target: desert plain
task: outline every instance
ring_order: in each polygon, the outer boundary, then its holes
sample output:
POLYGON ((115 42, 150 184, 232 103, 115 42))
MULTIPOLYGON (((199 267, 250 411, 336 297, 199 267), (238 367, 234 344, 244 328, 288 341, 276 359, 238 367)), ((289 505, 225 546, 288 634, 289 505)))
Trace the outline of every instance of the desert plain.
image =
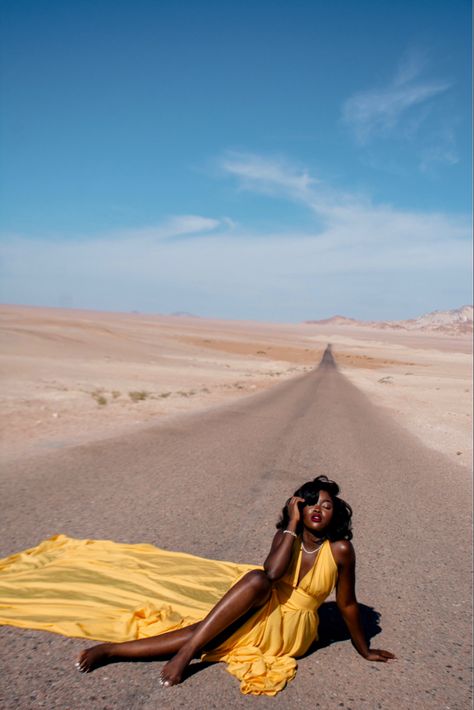
POLYGON ((320 607, 321 638, 298 663, 297 677, 276 697, 243 696, 223 665, 192 663, 184 683, 164 691, 158 684, 160 662, 111 664, 84 676, 75 670, 74 660, 92 641, 6 625, 0 628, 3 662, 0 684, 0 707, 14 710, 152 710, 246 708, 257 703, 262 708, 314 707, 326 710, 432 710, 463 710, 470 705, 472 668, 471 512, 471 337, 326 323, 276 324, 169 316, 1 306, 2 442, 0 556, 7 556, 61 533, 77 538, 111 539, 128 543, 146 542, 211 558, 261 565, 267 553, 281 507, 298 485, 318 473, 325 473, 342 484, 342 494, 354 508, 354 543, 357 553, 357 587, 364 625, 372 647, 392 650, 398 659, 386 664, 368 662, 356 654, 336 612, 333 595, 320 607))
POLYGON ((338 369, 426 445, 468 467, 472 466, 472 335, 466 334, 457 336, 419 332, 393 332, 347 325, 281 324, 206 319, 184 315, 168 316, 9 306, 0 307, 2 400, 1 405, 2 457, 4 461, 50 449, 66 447, 151 426, 167 417, 194 413, 248 397, 275 384, 312 370, 318 363, 327 344, 331 342, 338 369))

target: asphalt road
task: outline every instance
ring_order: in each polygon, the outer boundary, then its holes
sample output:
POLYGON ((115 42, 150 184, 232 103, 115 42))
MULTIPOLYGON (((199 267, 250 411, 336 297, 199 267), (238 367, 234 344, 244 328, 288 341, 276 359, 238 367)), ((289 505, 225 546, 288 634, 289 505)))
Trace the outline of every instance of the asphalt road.
POLYGON ((274 699, 241 696, 238 681, 226 673, 224 665, 192 665, 190 676, 178 687, 163 689, 157 684, 161 663, 113 664, 84 677, 74 669, 75 656, 90 643, 46 633, 3 627, 0 633, 2 662, 0 704, 3 709, 128 710, 239 708, 258 704, 259 708, 293 708, 297 707, 363 709, 468 708, 471 673, 470 636, 471 502, 469 472, 425 447, 367 399, 338 370, 329 350, 316 370, 234 404, 204 413, 177 418, 127 437, 51 451, 9 466, 1 475, 0 555, 8 555, 60 532, 79 538, 106 538, 127 542, 150 542, 162 547, 216 558, 260 564, 266 555, 283 502, 303 482, 322 472, 340 483, 343 497, 354 507, 354 543, 357 553, 358 593, 373 646, 393 651, 399 659, 391 664, 371 664, 356 655, 330 601, 321 610, 323 639, 319 647, 300 660, 296 679, 274 699))

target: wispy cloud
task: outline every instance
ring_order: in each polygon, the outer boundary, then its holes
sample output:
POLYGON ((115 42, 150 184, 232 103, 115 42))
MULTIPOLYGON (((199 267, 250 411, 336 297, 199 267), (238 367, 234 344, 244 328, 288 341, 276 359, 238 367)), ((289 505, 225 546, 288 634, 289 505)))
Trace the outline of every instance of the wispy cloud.
POLYGON ((342 110, 342 120, 353 132, 357 141, 362 145, 366 144, 376 136, 385 136, 391 134, 400 124, 403 119, 416 107, 426 106, 429 100, 447 91, 451 85, 449 81, 438 79, 427 79, 422 77, 422 73, 427 65, 427 56, 420 53, 411 52, 406 54, 402 59, 391 82, 385 86, 370 89, 356 93, 345 101, 342 110))
POLYGON ((453 307, 465 301, 470 291, 470 224, 468 218, 441 213, 400 210, 390 205, 374 204, 368 196, 344 193, 313 177, 307 169, 281 159, 268 159, 260 155, 228 153, 219 161, 223 173, 237 182, 237 187, 295 202, 315 215, 315 229, 259 232, 248 226, 229 225, 223 218, 176 216, 155 227, 68 241, 34 240, 11 234, 1 249, 4 273, 1 298, 7 302, 59 305, 65 302, 80 307, 167 312, 182 310, 212 316, 284 321, 326 316, 336 312, 367 318, 404 317, 442 306, 453 307), (180 234, 195 234, 193 239, 172 238, 180 234))
POLYGON ((166 224, 159 231, 162 236, 171 237, 212 231, 221 225, 221 220, 212 218, 205 217, 198 215, 178 215, 170 218, 166 224))
MULTIPOLYGON (((322 180, 310 174, 306 167, 296 165, 281 157, 269 157, 251 153, 229 151, 222 156, 218 162, 221 172, 236 179, 238 189, 252 191, 276 197, 281 197, 303 204, 319 215, 323 215, 327 210, 331 210, 334 199, 332 192, 322 180)), ((354 195, 344 194, 340 190, 338 197, 340 207, 354 202, 354 195)), ((363 198, 359 195, 356 201, 361 202, 363 198)))
POLYGON ((438 165, 453 165, 459 163, 459 156, 456 147, 456 142, 454 132, 450 127, 437 131, 432 134, 428 143, 424 146, 420 152, 420 170, 425 173, 433 173, 438 165))
POLYGON ((232 221, 227 218, 216 219, 199 215, 176 215, 170 217, 160 224, 143 227, 139 229, 135 229, 120 231, 116 231, 110 234, 110 238, 115 239, 120 238, 137 237, 154 241, 168 240, 178 238, 182 238, 205 234, 214 231, 219 227, 230 226, 232 221))
POLYGON ((394 78, 394 85, 404 85, 416 79, 428 65, 428 52, 413 48, 403 54, 399 62, 394 78))
POLYGON ((318 181, 314 178, 303 168, 298 169, 283 158, 274 158, 270 160, 257 154, 229 151, 219 160, 220 167, 224 172, 239 179, 242 188, 249 189, 254 189, 261 192, 267 192, 274 194, 279 191, 292 194, 297 200, 303 195, 309 195, 311 189, 318 181))
MULTIPOLYGON (((131 240, 152 246, 160 243, 198 238, 219 230, 224 232, 235 227, 235 222, 228 217, 221 217, 217 218, 191 214, 171 215, 160 223, 137 227, 117 229, 95 233, 77 235, 76 238, 82 242, 100 241, 106 243, 124 242, 131 240)), ((68 238, 61 237, 61 241, 67 241, 68 238)))
MULTIPOLYGON (((395 250, 403 251, 406 246, 424 243, 432 245, 440 240, 445 241, 469 238, 468 220, 434 212, 418 212, 402 210, 386 204, 375 205, 369 196, 337 190, 320 180, 313 179, 307 170, 299 169, 289 164, 287 174, 281 162, 250 154, 234 154, 234 159, 239 167, 237 172, 227 157, 222 158, 221 166, 230 175, 238 179, 240 188, 255 190, 301 203, 315 214, 324 226, 311 236, 320 245, 334 251, 340 249, 341 264, 344 259, 345 246, 359 248, 370 245, 382 258, 384 247, 389 248, 391 253, 395 250), (259 165, 258 174, 254 166, 259 165)), ((344 264, 345 271, 351 264, 344 264)))

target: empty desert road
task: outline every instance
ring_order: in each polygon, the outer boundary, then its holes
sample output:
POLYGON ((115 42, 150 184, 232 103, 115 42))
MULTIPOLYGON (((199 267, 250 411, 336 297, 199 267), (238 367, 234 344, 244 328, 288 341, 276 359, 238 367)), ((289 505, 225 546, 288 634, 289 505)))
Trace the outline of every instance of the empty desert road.
MULTIPOLYGON (((83 538, 106 538, 127 542, 150 542, 162 547, 216 558, 260 564, 266 555, 282 505, 297 486, 321 472, 341 483, 342 495, 354 508, 354 544, 357 552, 358 598, 365 607, 373 646, 392 650, 399 659, 387 665, 364 661, 340 633, 300 661, 296 678, 275 699, 241 696, 238 682, 219 664, 198 669, 180 686, 164 690, 157 684, 161 663, 113 664, 84 677, 74 669, 75 656, 90 643, 45 633, 5 627, 1 628, 2 661, 0 707, 32 710, 38 708, 69 710, 212 708, 290 708, 414 710, 419 708, 464 710, 470 706, 470 650, 471 496, 469 472, 428 449, 374 405, 338 371, 329 350, 320 365, 311 372, 229 406, 174 419, 127 437, 50 451, 8 467, 1 475, 0 553, 3 557, 58 533, 83 538)), ((327 621, 334 609, 330 603, 320 615, 327 621)))

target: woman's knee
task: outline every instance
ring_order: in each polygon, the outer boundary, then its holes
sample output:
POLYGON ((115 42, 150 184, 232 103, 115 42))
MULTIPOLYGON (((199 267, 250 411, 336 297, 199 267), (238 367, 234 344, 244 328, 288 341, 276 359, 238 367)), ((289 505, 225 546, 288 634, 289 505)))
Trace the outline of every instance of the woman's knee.
POLYGON ((263 570, 257 570, 253 570, 246 575, 246 580, 250 587, 251 586, 255 593, 268 593, 272 586, 272 582, 271 581, 263 570))

